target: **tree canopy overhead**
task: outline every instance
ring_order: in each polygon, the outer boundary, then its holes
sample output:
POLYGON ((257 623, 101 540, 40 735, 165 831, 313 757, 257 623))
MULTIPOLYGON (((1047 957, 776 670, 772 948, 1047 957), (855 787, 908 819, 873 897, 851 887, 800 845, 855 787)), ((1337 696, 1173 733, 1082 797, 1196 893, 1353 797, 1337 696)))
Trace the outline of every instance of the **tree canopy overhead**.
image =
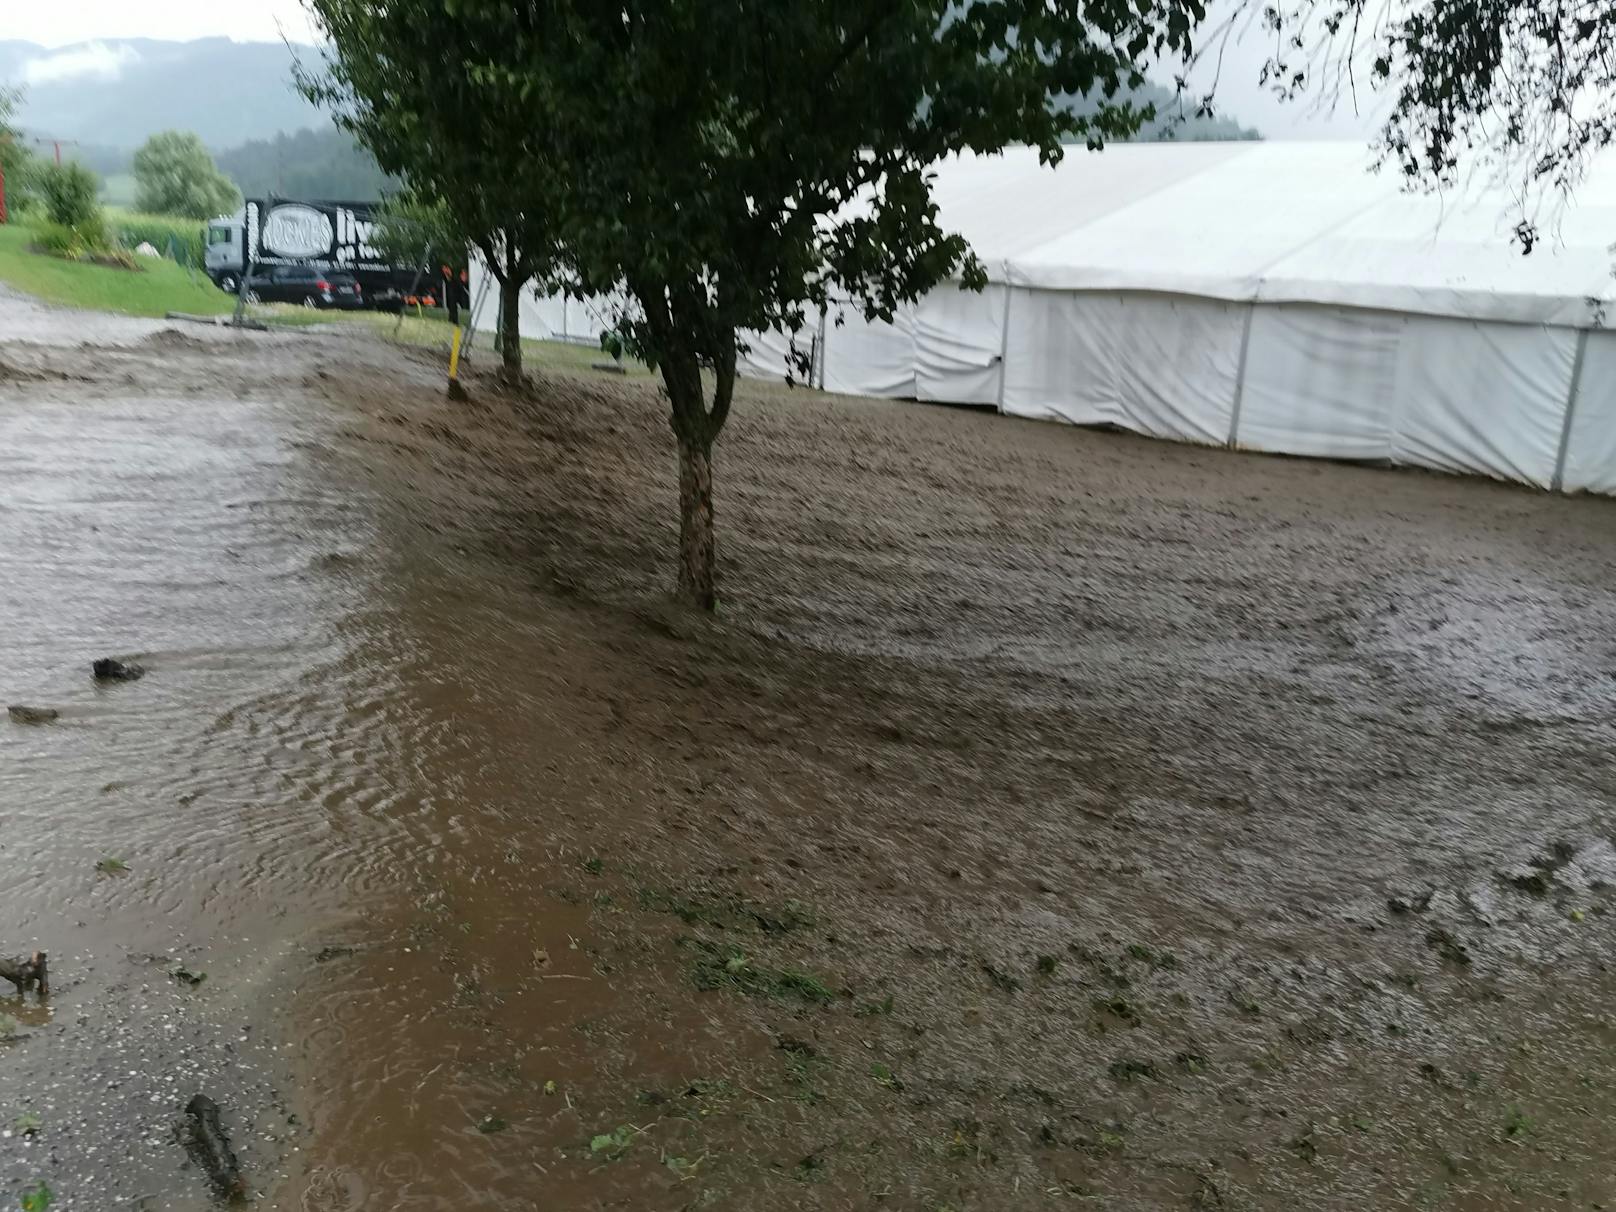
POLYGON ((405 182, 413 205, 433 213, 435 228, 457 232, 461 243, 475 246, 501 286, 501 344, 506 371, 520 375, 522 363, 518 300, 522 290, 537 279, 549 279, 558 257, 552 199, 556 183, 550 161, 536 146, 535 106, 478 82, 471 73, 484 57, 502 49, 485 40, 519 24, 516 6, 503 6, 505 21, 490 21, 454 0, 306 0, 331 43, 320 70, 300 65, 297 78, 304 93, 330 110, 338 125, 369 149, 384 170, 405 182))
POLYGON ((1390 99, 1378 144, 1384 158, 1416 186, 1446 187, 1477 171, 1515 187, 1523 202, 1515 234, 1527 252, 1539 237, 1536 207, 1545 194, 1567 196, 1581 180, 1593 156, 1616 139, 1616 4, 1594 0, 1244 0, 1241 16, 1255 15, 1273 46, 1262 76, 1281 96, 1294 99, 1309 95, 1332 104, 1353 103, 1376 92, 1390 99))

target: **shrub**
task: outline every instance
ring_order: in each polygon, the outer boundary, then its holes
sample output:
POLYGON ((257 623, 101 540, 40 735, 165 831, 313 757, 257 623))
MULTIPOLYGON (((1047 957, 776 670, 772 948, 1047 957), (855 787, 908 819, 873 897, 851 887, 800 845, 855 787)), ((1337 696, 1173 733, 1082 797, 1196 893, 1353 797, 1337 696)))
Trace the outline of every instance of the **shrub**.
POLYGON ((98 203, 99 181, 93 172, 76 161, 63 165, 47 165, 38 174, 37 186, 44 200, 47 214, 51 222, 66 227, 78 229, 94 221, 99 224, 100 213, 98 203))
POLYGON ((37 224, 34 233, 34 246, 40 252, 68 259, 79 259, 104 245, 104 236, 93 229, 88 230, 51 222, 37 224))
POLYGON ((58 224, 46 222, 35 225, 33 246, 40 252, 70 259, 77 258, 83 250, 82 243, 74 229, 58 224))
POLYGON ((37 251, 66 259, 76 260, 93 259, 105 264, 114 264, 129 268, 135 267, 135 259, 127 253, 111 248, 100 215, 96 216, 74 227, 50 222, 43 222, 35 225, 33 245, 37 251))

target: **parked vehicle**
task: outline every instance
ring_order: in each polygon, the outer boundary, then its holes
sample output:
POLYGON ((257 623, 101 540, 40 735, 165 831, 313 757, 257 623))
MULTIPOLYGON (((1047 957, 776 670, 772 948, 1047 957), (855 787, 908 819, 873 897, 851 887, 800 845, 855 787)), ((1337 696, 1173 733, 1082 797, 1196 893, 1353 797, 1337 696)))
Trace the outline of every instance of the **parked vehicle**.
POLYGON ((250 284, 249 299, 254 301, 296 303, 310 308, 325 309, 337 308, 352 310, 362 308, 364 304, 362 288, 353 275, 334 272, 314 266, 293 265, 269 267, 262 276, 255 276, 250 284))
MULTIPOLYGON (((225 293, 238 294, 246 270, 245 259, 250 241, 246 226, 249 213, 263 223, 255 254, 258 260, 253 276, 253 293, 265 298, 271 297, 262 286, 270 281, 274 267, 305 266, 330 274, 350 276, 358 282, 364 307, 397 312, 405 303, 432 306, 443 302, 442 261, 464 267, 465 251, 446 258, 431 253, 423 265, 393 265, 372 242, 376 220, 376 203, 320 201, 301 202, 276 199, 267 201, 249 200, 238 212, 210 220, 206 236, 205 264, 208 275, 225 293)), ((460 306, 470 305, 463 280, 457 287, 460 306)))
POLYGON ((239 291, 242 269, 242 211, 232 216, 222 216, 210 222, 207 229, 204 259, 206 272, 219 288, 229 294, 235 294, 239 291))

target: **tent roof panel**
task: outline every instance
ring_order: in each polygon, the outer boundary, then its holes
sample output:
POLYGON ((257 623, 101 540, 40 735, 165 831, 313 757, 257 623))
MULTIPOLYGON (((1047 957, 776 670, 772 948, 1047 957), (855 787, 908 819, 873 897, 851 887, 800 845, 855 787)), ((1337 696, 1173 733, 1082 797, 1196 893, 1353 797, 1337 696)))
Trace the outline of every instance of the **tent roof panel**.
POLYGON ((1001 155, 953 158, 938 166, 937 194, 945 226, 967 236, 995 280, 1044 289, 1161 291, 1225 299, 1323 303, 1492 320, 1578 325, 1599 323, 1600 301, 1616 302, 1610 245, 1616 237, 1616 156, 1600 161, 1569 207, 1543 216, 1544 238, 1529 257, 1510 238, 1517 202, 1508 190, 1480 184, 1443 197, 1407 192, 1395 172, 1373 173, 1369 153, 1358 143, 1263 143, 1118 145, 1097 154, 1074 148, 1056 169, 1041 167, 1033 149, 1017 148, 1001 155))

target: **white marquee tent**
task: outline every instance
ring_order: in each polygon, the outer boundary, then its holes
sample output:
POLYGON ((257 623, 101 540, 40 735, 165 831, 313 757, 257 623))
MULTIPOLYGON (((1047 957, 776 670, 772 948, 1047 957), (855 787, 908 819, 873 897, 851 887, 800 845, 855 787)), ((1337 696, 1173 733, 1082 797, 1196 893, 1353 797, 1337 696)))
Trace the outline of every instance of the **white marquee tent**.
MULTIPOLYGON (((1293 454, 1380 461, 1487 475, 1555 489, 1616 494, 1616 331, 1604 331, 1607 308, 1616 322, 1616 159, 1599 163, 1571 206, 1543 217, 1544 238, 1528 257, 1510 239, 1514 201, 1509 194, 1475 187, 1447 197, 1408 194, 1394 173, 1373 174, 1363 146, 1344 142, 1115 145, 1098 154, 1074 148, 1057 170, 1041 167, 1032 149, 939 164, 936 192, 945 226, 968 237, 992 283, 980 294, 945 285, 884 325, 842 308, 797 342, 817 341, 816 377, 831 392, 994 406, 1006 414, 1085 424, 1112 424, 1154 437, 1293 454)), ((526 334, 596 341, 610 314, 603 306, 546 298, 523 305, 526 334)), ((788 339, 779 333, 753 336, 747 373, 783 377, 788 339)))

